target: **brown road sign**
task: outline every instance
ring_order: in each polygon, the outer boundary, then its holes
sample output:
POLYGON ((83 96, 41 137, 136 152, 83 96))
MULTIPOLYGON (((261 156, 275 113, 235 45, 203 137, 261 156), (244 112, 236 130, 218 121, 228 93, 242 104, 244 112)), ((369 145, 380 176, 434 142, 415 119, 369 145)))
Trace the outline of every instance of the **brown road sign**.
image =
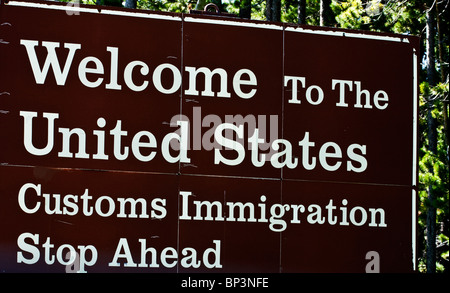
POLYGON ((417 105, 418 37, 221 18, 205 15, 163 13, 48 2, 9 1, 0 5, 0 175, 0 203, 1 209, 0 270, 19 272, 398 272, 416 271, 417 105))

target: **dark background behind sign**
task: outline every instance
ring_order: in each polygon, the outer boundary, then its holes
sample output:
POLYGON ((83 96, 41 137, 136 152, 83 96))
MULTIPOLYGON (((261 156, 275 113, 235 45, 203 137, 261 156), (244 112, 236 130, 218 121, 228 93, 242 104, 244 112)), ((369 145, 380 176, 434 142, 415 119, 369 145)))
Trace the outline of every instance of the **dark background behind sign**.
MULTIPOLYGON (((412 270, 414 240, 411 225, 412 214, 413 142, 413 60, 414 38, 399 42, 320 35, 289 30, 280 25, 258 26, 251 22, 216 21, 206 17, 148 13, 149 18, 91 12, 69 17, 63 9, 42 9, 1 5, 0 19, 13 25, 0 27, 2 38, 10 43, 0 46, 2 90, 10 94, 1 96, 1 109, 8 112, 0 115, 1 149, 0 153, 1 203, 1 270, 33 272, 40 271, 64 272, 64 266, 47 265, 41 260, 35 265, 17 264, 17 237, 24 232, 39 233, 41 242, 48 236, 60 244, 93 244, 98 250, 98 262, 87 272, 202 272, 364 272, 367 261, 364 255, 369 251, 380 252, 382 272, 403 272, 412 270), (160 146, 164 136, 177 130, 169 124, 172 117, 180 113, 189 118, 192 139, 194 109, 200 109, 202 119, 211 113, 225 122, 226 115, 256 115, 278 115, 277 135, 293 145, 293 155, 299 159, 297 168, 275 168, 268 162, 260 168, 252 166, 248 149, 243 164, 232 166, 214 164, 214 151, 188 149, 189 164, 167 162, 161 154, 160 146), (267 203, 327 204, 330 198, 336 203, 345 198, 354 206, 385 208, 388 228, 297 224, 289 224, 284 232, 271 232, 266 224, 241 222, 180 221, 180 191, 192 191, 196 200, 253 202, 257 206, 261 195, 267 196, 267 203), (121 140, 123 145, 130 146, 133 135, 143 129, 155 135, 158 146, 155 158, 149 162, 140 162, 131 155, 124 161, 115 160, 112 148, 113 138, 107 136, 105 152, 111 157, 108 161, 57 157, 61 148, 61 135, 55 129, 55 144, 51 154, 40 157, 28 153, 23 146, 23 120, 19 111, 37 111, 41 119, 43 112, 60 113, 55 127, 82 128, 87 133, 87 153, 96 153, 96 139, 91 132, 98 129, 96 122, 100 116, 106 119, 106 134, 120 121, 129 135, 121 140), (48 215, 41 212, 28 216, 17 205, 17 194, 21 186, 28 182, 41 185, 49 191, 62 194, 80 192, 88 187, 94 196, 167 198, 167 216, 161 220, 48 215), (156 248, 175 247, 180 254, 182 247, 195 247, 199 252, 211 246, 213 240, 221 240, 221 269, 186 269, 178 265, 173 268, 109 268, 119 239, 128 238, 135 262, 139 262, 138 239, 145 238, 156 248), (57 86, 50 70, 44 85, 36 84, 24 46, 20 45, 20 39, 80 43, 82 48, 76 52, 65 86, 57 86), (227 71, 229 98, 185 95, 189 76, 184 66, 223 68, 227 71), (339 90, 331 90, 332 78, 357 81, 373 95, 379 89, 389 94, 389 105, 386 110, 352 108, 353 93, 348 94, 348 108, 337 108, 339 90), (318 162, 314 170, 305 170, 301 164, 301 150, 298 145, 307 131, 317 146, 310 153, 318 157, 318 148, 325 142, 335 142, 343 149, 342 167, 336 171, 323 171, 318 162), (155 67, 164 63, 174 64, 182 74, 182 87, 175 93, 166 95, 159 92, 151 85, 151 75, 155 67), (283 76, 305 76, 307 85, 319 85, 324 91, 324 101, 319 105, 309 105, 304 98, 305 89, 299 89, 300 105, 287 103, 293 93, 284 85, 283 76), (86 56, 95 56, 102 61, 105 71, 103 83, 96 89, 86 88, 78 79, 77 65, 86 56), (146 78, 150 84, 145 91, 135 92, 126 87, 121 74, 127 63, 139 59, 149 66, 150 72, 146 78), (252 70, 258 79, 256 95, 250 99, 239 98, 233 91, 232 80, 235 71, 245 68, 252 70), (368 167, 363 173, 346 172, 346 147, 353 143, 366 144, 368 167), (119 48, 119 67, 118 84, 122 84, 122 91, 104 89, 109 80, 111 54, 106 50, 107 46, 119 48), (388 149, 384 141, 392 142, 388 149), (131 26, 136 33, 129 34, 131 26)), ((36 119, 33 143, 45 145, 47 134, 45 126, 36 119)), ((37 52, 42 67, 46 50, 37 52)), ((57 53, 65 57, 68 50, 61 50, 57 53)), ((211 128, 203 127, 203 135, 211 128)), ((164 83, 172 84, 168 76, 164 83)))

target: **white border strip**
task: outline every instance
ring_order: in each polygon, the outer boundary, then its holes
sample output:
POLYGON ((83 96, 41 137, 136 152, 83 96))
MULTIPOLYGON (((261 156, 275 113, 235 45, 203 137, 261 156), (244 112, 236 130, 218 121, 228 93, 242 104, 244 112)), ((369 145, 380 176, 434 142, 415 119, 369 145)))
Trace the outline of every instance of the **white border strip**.
POLYGON ((215 24, 224 25, 255 28, 264 29, 283 30, 283 26, 282 25, 278 25, 261 22, 261 23, 244 22, 240 22, 231 20, 209 19, 199 18, 195 18, 190 15, 185 15, 184 22, 196 23, 215 24))
POLYGON ((315 30, 307 29, 299 27, 287 27, 285 31, 304 33, 323 35, 331 36, 344 37, 357 38, 366 39, 370 39, 384 41, 400 42, 409 43, 409 40, 406 38, 386 36, 372 35, 360 33, 356 33, 341 31, 333 31, 319 30, 315 30))
POLYGON ((415 186, 417 185, 417 134, 418 120, 417 113, 416 108, 417 110, 418 96, 417 90, 418 78, 417 68, 418 62, 418 57, 415 49, 413 49, 413 105, 413 154, 412 161, 413 159, 412 174, 412 185, 415 186))
POLYGON ((116 10, 110 10, 106 7, 102 6, 100 13, 97 6, 91 8, 83 7, 78 7, 71 5, 55 5, 50 2, 47 4, 40 3, 24 2, 10 1, 5 5, 11 6, 24 7, 37 8, 50 9, 64 11, 72 13, 89 13, 103 15, 101 14, 108 15, 123 16, 153 19, 155 19, 181 21, 182 19, 181 15, 179 16, 174 16, 158 14, 150 14, 139 12, 128 12, 116 10))
MULTIPOLYGON (((114 10, 110 10, 106 8, 102 7, 100 12, 95 8, 78 7, 70 5, 56 5, 49 3, 41 3, 23 2, 11 1, 6 5, 13 6, 51 9, 69 12, 89 13, 110 15, 123 16, 130 16, 142 18, 182 21, 182 16, 174 16, 137 12, 114 10)), ((299 27, 286 27, 285 31, 323 35, 345 37, 355 38, 370 39, 385 41, 402 42, 409 43, 408 38, 372 35, 360 33, 354 33, 338 31, 312 30, 299 27)), ((231 20, 207 19, 190 17, 189 15, 185 15, 184 21, 188 22, 197 23, 216 24, 233 26, 279 30, 283 30, 283 25, 279 25, 264 23, 240 22, 231 20)))
POLYGON ((412 261, 413 269, 415 272, 416 268, 416 211, 416 197, 417 195, 416 190, 413 189, 412 192, 412 261))

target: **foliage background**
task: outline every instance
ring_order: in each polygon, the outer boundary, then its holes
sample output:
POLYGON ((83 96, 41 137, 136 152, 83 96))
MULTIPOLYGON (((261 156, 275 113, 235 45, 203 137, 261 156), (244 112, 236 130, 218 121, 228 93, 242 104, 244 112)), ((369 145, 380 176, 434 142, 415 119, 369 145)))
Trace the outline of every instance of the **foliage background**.
MULTIPOLYGON (((177 0, 82 0, 82 4, 120 6, 131 8, 182 13, 189 13, 189 9, 202 10, 207 3, 215 3, 221 11, 235 14, 243 17, 241 13, 247 7, 251 11, 244 17, 264 21, 268 20, 311 25, 322 25, 342 28, 413 35, 421 37, 421 49, 422 57, 420 77, 419 128, 420 143, 419 152, 419 208, 418 212, 419 264, 418 268, 420 272, 449 272, 449 131, 448 127, 449 87, 448 67, 449 45, 449 0, 412 0, 408 1, 376 0, 351 0, 347 1, 327 0, 177 0), (430 246, 434 246, 435 256, 435 266, 427 262, 427 254, 430 246), (280 17, 268 16, 268 7, 275 7, 280 17), (436 231, 434 239, 429 239, 428 231, 434 227, 436 231), (430 223, 429 214, 435 214, 436 218, 430 223), (300 12, 299 4, 303 2, 305 10, 300 12), (426 33, 431 27, 432 33, 430 38, 426 33), (300 13, 304 13, 305 19, 300 18, 300 13), (432 17, 431 25, 426 21, 432 17), (433 46, 427 46, 432 40, 433 46)), ((74 2, 69 0, 59 0, 63 2, 74 2)))

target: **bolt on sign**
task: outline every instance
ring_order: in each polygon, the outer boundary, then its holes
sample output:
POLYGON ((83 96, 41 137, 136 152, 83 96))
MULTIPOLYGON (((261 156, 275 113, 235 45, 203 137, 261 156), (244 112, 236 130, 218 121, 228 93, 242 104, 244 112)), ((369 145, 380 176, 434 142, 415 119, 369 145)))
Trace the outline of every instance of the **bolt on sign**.
POLYGON ((231 19, 200 15, 174 14, 49 2, 3 1, 0 8, 0 181, 0 270, 8 272, 408 272, 416 270, 417 106, 418 37, 231 19))

